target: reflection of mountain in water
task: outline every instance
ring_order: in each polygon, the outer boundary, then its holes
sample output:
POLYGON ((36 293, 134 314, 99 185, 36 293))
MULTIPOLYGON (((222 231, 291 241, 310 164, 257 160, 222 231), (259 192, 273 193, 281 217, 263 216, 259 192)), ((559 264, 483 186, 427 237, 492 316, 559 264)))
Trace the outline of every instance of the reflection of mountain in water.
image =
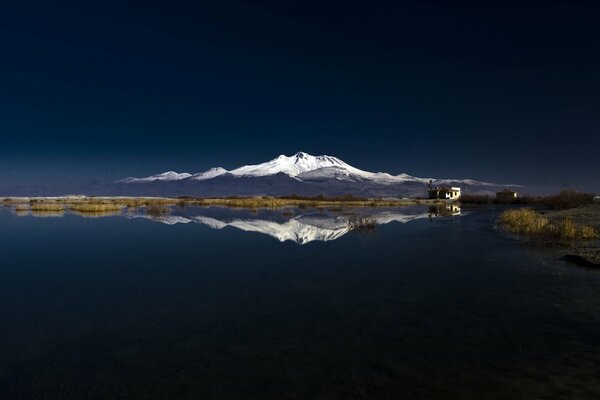
POLYGON ((291 217, 276 212, 264 215, 254 215, 250 213, 241 213, 237 211, 225 212, 221 210, 221 216, 213 210, 200 208, 188 211, 183 215, 170 215, 157 217, 144 214, 128 215, 133 218, 145 218, 166 224, 188 223, 193 222, 202 224, 215 229, 221 229, 231 227, 247 232, 256 232, 268 235, 282 242, 289 240, 299 244, 304 244, 314 241, 331 241, 341 237, 364 224, 380 225, 395 222, 405 223, 413 220, 431 218, 432 214, 427 209, 408 207, 401 210, 362 209, 350 214, 343 214, 320 212, 309 212, 291 217), (357 223, 357 215, 362 222, 357 223))
POLYGON ((174 215, 154 216, 143 213, 139 214, 130 214, 126 216, 129 218, 142 218, 147 219, 169 225, 174 225, 180 223, 185 224, 193 221, 187 217, 174 215))
POLYGON ((302 244, 314 241, 328 241, 337 239, 349 232, 351 230, 348 219, 340 216, 336 217, 321 218, 308 216, 301 216, 294 218, 282 223, 274 221, 257 219, 253 220, 233 220, 229 222, 220 221, 209 217, 197 216, 194 221, 219 229, 229 226, 248 232, 256 232, 266 234, 275 238, 282 242, 289 240, 302 244))

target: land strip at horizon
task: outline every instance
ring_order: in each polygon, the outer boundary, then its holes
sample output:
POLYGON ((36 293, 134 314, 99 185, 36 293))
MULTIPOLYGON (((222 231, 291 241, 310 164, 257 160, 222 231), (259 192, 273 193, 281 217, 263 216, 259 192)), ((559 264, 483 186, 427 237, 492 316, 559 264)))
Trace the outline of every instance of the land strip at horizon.
POLYGON ((415 205, 439 205, 448 204, 447 200, 410 198, 396 199, 382 198, 362 198, 350 196, 333 196, 329 197, 319 196, 314 197, 290 196, 272 197, 268 196, 252 197, 156 197, 144 196, 67 196, 45 197, 0 197, 0 203, 8 206, 29 204, 33 208, 41 208, 62 205, 81 210, 88 208, 93 211, 106 207, 145 207, 158 205, 181 206, 195 205, 200 206, 221 206, 247 208, 275 208, 291 206, 316 208, 323 207, 399 207, 415 205))

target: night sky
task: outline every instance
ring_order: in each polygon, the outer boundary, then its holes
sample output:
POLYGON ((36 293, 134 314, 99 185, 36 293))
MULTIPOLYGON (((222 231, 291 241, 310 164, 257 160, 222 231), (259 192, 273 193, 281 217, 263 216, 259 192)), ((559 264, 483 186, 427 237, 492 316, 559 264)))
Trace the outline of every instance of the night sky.
POLYGON ((219 1, 209 2, 68 2, 5 1, 0 6, 0 185, 37 184, 44 182, 85 182, 148 175, 169 170, 196 172, 215 166, 229 168, 266 161, 282 153, 290 155, 298 151, 334 155, 361 169, 422 176, 469 178, 496 182, 575 187, 600 191, 600 6, 597 2, 509 2, 357 1, 219 1))

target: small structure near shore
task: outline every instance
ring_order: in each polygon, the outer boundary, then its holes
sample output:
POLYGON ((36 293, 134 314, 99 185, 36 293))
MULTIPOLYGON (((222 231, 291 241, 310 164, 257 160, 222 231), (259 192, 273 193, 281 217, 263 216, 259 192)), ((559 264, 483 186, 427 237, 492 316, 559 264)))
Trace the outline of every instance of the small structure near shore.
POLYGON ((505 189, 501 191, 496 193, 496 200, 501 201, 510 201, 515 200, 518 196, 517 192, 507 189, 505 189))
POLYGON ((432 182, 430 179, 428 192, 429 194, 429 199, 439 199, 458 200, 461 195, 461 187, 432 187, 432 182))

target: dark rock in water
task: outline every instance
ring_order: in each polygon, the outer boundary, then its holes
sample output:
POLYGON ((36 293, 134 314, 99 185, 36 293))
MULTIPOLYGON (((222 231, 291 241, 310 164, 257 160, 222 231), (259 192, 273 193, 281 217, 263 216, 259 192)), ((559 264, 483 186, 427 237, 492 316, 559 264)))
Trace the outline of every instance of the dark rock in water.
POLYGON ((575 251, 564 256, 562 260, 573 263, 579 266, 586 267, 596 268, 600 268, 600 248, 593 248, 591 249, 575 249, 575 251))

